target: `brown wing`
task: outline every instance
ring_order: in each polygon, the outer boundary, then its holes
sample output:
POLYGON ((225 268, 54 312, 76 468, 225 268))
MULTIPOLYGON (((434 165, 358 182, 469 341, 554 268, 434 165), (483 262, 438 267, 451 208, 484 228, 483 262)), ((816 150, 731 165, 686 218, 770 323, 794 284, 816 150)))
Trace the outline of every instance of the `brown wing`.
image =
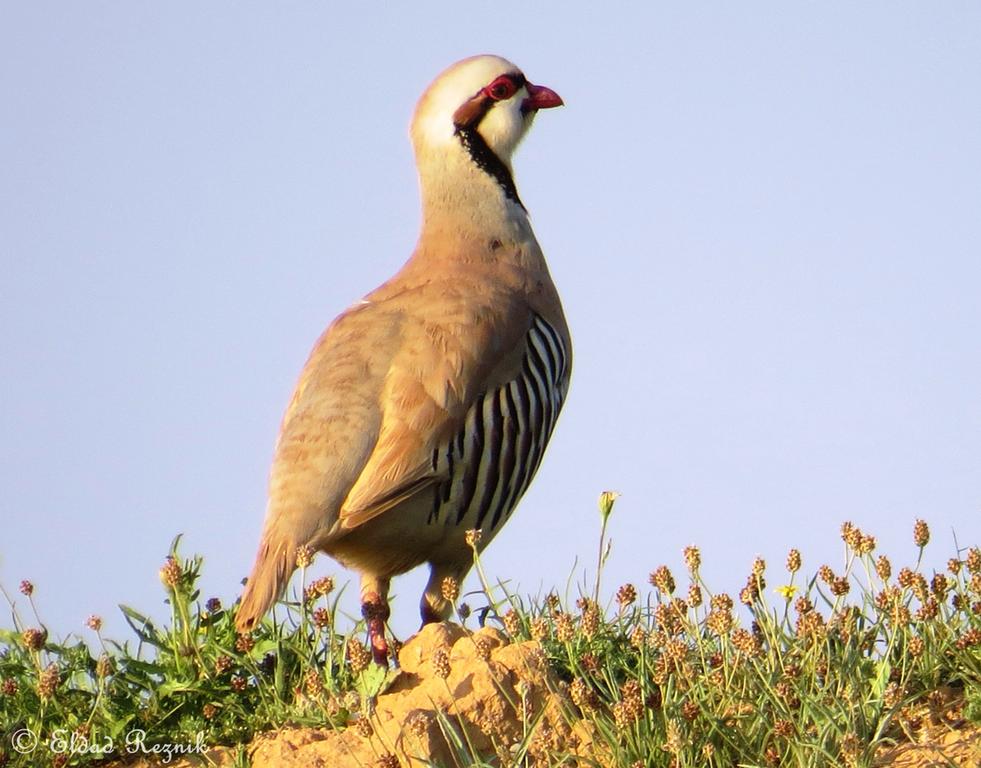
POLYGON ((534 475, 564 398, 571 360, 564 335, 527 307, 506 313, 507 323, 478 325, 477 342, 465 349, 434 326, 426 335, 433 343, 409 354, 412 365, 401 359, 392 369, 386 383, 387 398, 378 444, 340 510, 341 526, 346 529, 356 527, 436 484, 448 501, 451 494, 460 522, 471 508, 478 526, 492 509, 494 525, 512 509, 534 475))

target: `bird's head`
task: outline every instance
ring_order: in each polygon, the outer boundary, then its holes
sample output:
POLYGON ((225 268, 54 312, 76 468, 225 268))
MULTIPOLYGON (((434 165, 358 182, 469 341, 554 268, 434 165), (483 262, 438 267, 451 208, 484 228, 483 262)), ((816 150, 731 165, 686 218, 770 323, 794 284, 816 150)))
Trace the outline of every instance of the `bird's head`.
POLYGON ((439 75, 421 97, 413 118, 410 132, 421 167, 429 158, 465 152, 466 159, 491 176, 504 188, 507 195, 520 205, 511 177, 511 156, 530 126, 538 110, 563 105, 562 99, 549 88, 531 83, 515 65, 503 58, 491 55, 479 55, 456 63, 439 75))

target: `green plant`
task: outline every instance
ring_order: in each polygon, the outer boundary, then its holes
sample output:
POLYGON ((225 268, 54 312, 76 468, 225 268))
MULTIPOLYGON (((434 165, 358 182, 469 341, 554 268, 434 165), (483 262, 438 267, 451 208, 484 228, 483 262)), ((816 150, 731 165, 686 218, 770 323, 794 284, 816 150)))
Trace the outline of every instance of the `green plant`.
MULTIPOLYGON (((492 588, 481 566, 473 533, 474 558, 488 605, 476 612, 481 621, 498 622, 513 640, 537 643, 563 682, 570 722, 592 733, 592 753, 577 760, 622 768, 664 768, 750 766, 871 766, 880 748, 917 737, 926 726, 941 727, 959 718, 981 722, 981 549, 961 549, 942 572, 924 573, 922 562, 930 531, 921 520, 914 525, 915 564, 895 571, 872 537, 848 522, 841 528, 845 557, 839 571, 823 564, 811 578, 803 578, 801 552, 792 549, 774 588, 767 565, 758 558, 735 598, 704 583, 698 547, 685 548, 686 583, 679 585, 666 565, 650 572, 650 593, 624 583, 609 605, 600 605, 597 585, 611 549, 604 543, 615 497, 605 497, 596 582, 572 598, 521 598, 502 584, 492 588)), ((248 637, 235 634, 233 610, 216 598, 200 601, 201 557, 181 558, 178 536, 159 570, 171 619, 161 626, 131 607, 121 607, 136 639, 122 644, 103 637, 101 619, 89 617, 94 649, 78 637, 52 641, 37 610, 33 583, 19 585, 30 611, 26 619, 8 592, 14 628, 0 630, 0 765, 86 765, 108 755, 155 751, 160 757, 222 744, 237 749, 237 764, 247 766, 246 746, 256 733, 285 725, 369 728, 363 715, 392 676, 372 663, 359 624, 337 628, 339 595, 330 576, 307 582, 312 552, 301 559, 298 591, 248 637)), ((572 765, 574 746, 543 738, 537 714, 512 702, 523 723, 523 739, 490 755, 475 754, 471 735, 450 712, 434 715, 462 765, 489 766, 572 765)), ((444 595, 455 602, 460 585, 447 582, 444 595)), ((388 752, 378 760, 398 761, 388 752)))

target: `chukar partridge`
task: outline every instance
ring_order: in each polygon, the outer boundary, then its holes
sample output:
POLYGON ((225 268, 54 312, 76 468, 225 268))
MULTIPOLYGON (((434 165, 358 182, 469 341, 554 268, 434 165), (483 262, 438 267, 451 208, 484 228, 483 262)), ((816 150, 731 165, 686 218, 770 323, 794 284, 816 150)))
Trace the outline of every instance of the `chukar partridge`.
POLYGON ((410 126, 422 196, 422 232, 414 253, 395 276, 340 315, 318 340, 304 368, 283 419, 271 471, 268 508, 257 557, 236 616, 239 631, 250 631, 280 596, 296 566, 297 548, 305 546, 324 552, 361 575, 361 598, 376 661, 388 660, 384 634, 390 578, 427 562, 432 572, 421 602, 422 623, 447 619, 453 608, 440 592, 444 577, 463 578, 473 563, 465 532, 480 528, 482 548, 501 529, 536 472, 567 392, 572 358, 571 343, 560 300, 512 177, 511 156, 538 111, 564 103, 554 91, 531 83, 517 67, 501 57, 483 55, 461 61, 443 72, 422 95, 410 126))

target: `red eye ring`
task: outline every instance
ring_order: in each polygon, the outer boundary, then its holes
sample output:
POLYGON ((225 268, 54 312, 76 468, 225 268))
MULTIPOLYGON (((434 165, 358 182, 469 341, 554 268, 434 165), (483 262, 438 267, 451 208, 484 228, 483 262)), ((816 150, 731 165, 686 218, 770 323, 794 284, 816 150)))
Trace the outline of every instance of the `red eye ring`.
POLYGON ((483 89, 485 95, 495 101, 502 101, 510 98, 517 92, 517 86, 513 79, 507 75, 503 75, 497 78, 483 89))

